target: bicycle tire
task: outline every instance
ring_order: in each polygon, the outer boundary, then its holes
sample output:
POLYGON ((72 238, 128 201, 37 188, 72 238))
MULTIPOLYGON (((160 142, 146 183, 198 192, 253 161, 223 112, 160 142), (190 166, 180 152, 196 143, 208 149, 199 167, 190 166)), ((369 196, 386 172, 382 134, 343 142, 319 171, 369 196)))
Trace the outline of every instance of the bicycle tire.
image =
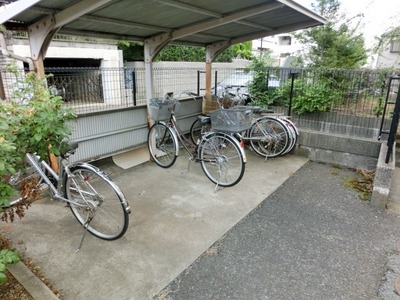
POLYGON ((64 196, 69 200, 73 201, 69 206, 73 214, 80 224, 84 226, 93 235, 104 240, 116 240, 124 235, 128 227, 129 221, 129 217, 128 213, 125 209, 120 190, 112 180, 103 172, 93 166, 88 167, 83 165, 79 165, 70 169, 72 176, 64 176, 64 196), (86 206, 79 206, 76 204, 82 204, 86 206))
POLYGON ((249 135, 250 143, 251 148, 258 154, 265 157, 275 157, 281 155, 288 148, 289 144, 289 134, 288 130, 286 126, 282 121, 275 118, 266 116, 258 119, 257 121, 253 123, 249 131, 249 135))
POLYGON ((176 154, 178 145, 177 145, 170 128, 164 124, 160 123, 155 123, 149 130, 147 142, 149 151, 152 159, 155 163, 161 167, 166 168, 171 167, 175 163, 177 156, 176 154))
POLYGON ((202 122, 200 119, 196 119, 191 126, 190 131, 190 135, 191 141, 196 145, 200 140, 201 142, 202 136, 203 134, 211 131, 211 122, 203 123, 202 122))
POLYGON ((290 140, 290 144, 289 145, 282 155, 284 155, 288 153, 293 149, 297 142, 298 132, 298 131, 294 123, 291 121, 285 118, 283 118, 279 120, 281 120, 283 121, 288 130, 290 140))
POLYGON ((245 161, 238 143, 234 138, 228 135, 220 133, 210 133, 202 139, 199 148, 199 157, 203 171, 208 178, 214 183, 222 187, 231 187, 238 183, 243 177, 245 169, 245 161))

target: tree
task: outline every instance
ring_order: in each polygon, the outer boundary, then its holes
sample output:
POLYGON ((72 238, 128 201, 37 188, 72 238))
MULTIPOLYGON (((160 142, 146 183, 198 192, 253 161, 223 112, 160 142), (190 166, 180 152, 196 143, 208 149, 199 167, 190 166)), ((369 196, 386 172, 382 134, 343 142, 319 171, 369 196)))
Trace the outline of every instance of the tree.
POLYGON ((123 60, 126 61, 144 61, 144 47, 143 43, 137 42, 133 42, 121 41, 117 43, 117 45, 118 49, 122 50, 123 56, 123 60))
MULTIPOLYGON (((345 16, 339 14, 340 2, 337 0, 317 0, 316 4, 313 5, 314 10, 328 20, 326 24, 322 26, 307 29, 295 35, 298 40, 303 44, 310 45, 308 51, 303 55, 302 59, 309 67, 326 68, 342 68, 347 69, 358 68, 364 65, 367 59, 367 53, 365 47, 364 39, 362 35, 357 33, 358 24, 355 28, 350 27, 350 22, 355 20, 346 20, 345 16)), ((362 17, 360 14, 356 18, 362 17)))
POLYGON ((260 58, 254 58, 252 61, 250 67, 245 71, 253 73, 253 79, 249 84, 248 89, 252 99, 253 104, 262 106, 267 107, 273 103, 273 99, 274 91, 268 87, 269 72, 267 69, 267 67, 272 65, 273 60, 270 52, 264 52, 260 58))
MULTIPOLYGON (((156 59, 159 61, 175 61, 198 62, 204 62, 206 55, 205 48, 199 47, 194 47, 178 45, 168 45, 160 51, 156 59)), ((251 42, 247 42, 234 45, 222 52, 215 60, 217 62, 231 62, 233 58, 238 57, 246 59, 252 59, 251 46, 251 42)), ((117 43, 118 49, 123 50, 123 61, 144 61, 144 47, 142 42, 124 42, 126 41, 117 43)))
POLYGON ((232 46, 233 50, 234 57, 239 58, 245 59, 249 59, 249 60, 253 58, 252 51, 252 43, 253 42, 249 41, 247 42, 236 44, 232 46))

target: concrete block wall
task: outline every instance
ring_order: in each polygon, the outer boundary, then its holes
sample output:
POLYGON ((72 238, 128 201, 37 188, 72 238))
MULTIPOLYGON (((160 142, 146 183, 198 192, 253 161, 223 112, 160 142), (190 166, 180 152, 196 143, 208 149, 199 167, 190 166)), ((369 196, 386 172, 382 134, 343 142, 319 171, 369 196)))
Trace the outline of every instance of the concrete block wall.
POLYGON ((311 160, 334 164, 346 167, 355 168, 362 168, 371 170, 375 169, 377 164, 381 145, 381 142, 372 139, 360 138, 352 136, 330 133, 315 131, 307 129, 299 128, 299 135, 296 147, 294 151, 295 154, 310 158, 311 160))

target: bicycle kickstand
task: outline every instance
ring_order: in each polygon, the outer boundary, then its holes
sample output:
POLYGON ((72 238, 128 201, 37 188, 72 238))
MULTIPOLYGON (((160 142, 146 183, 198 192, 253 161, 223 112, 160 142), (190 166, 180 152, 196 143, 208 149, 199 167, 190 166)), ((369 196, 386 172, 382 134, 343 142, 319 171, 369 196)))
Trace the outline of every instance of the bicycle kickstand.
POLYGON ((190 170, 190 168, 192 160, 190 157, 188 161, 188 165, 187 172, 191 171, 190 170))
POLYGON ((76 251, 77 254, 79 252, 81 248, 85 237, 88 230, 88 227, 93 217, 88 217, 88 218, 85 223, 84 225, 85 229, 85 230, 81 239, 78 249, 76 251))
POLYGON ((219 183, 216 183, 214 190, 214 194, 215 193, 219 191, 219 183))

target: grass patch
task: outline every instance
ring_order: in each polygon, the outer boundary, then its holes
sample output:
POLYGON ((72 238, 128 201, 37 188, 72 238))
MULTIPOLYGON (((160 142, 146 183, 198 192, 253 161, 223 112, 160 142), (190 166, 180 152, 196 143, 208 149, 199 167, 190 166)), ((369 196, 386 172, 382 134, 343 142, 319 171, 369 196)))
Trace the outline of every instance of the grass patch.
POLYGON ((361 176, 357 177, 354 177, 346 179, 345 184, 346 187, 351 188, 356 190, 359 194, 360 199, 367 201, 369 200, 372 193, 373 187, 373 180, 376 172, 363 169, 357 169, 356 172, 361 176))

